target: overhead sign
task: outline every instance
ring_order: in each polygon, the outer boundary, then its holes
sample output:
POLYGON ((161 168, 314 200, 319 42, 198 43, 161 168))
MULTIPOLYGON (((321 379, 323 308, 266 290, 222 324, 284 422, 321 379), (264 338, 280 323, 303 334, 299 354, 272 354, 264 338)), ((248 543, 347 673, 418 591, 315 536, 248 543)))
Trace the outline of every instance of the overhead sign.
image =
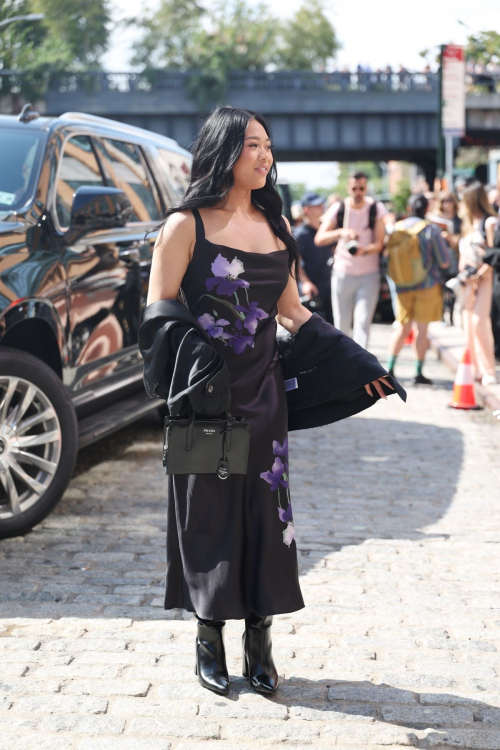
POLYGON ((444 48, 442 56, 442 97, 443 101, 442 122, 443 135, 461 137, 465 135, 465 59, 464 48, 457 45, 449 44, 444 48))

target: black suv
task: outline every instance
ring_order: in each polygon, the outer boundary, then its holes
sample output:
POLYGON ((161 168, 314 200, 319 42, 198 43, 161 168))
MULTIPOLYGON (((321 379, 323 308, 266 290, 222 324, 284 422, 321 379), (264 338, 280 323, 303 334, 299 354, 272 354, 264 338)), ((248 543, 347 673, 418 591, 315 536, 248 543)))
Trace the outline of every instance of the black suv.
POLYGON ((152 251, 157 229, 167 208, 188 185, 191 155, 169 138, 102 118, 71 112, 56 118, 41 117, 27 105, 19 117, 0 115, 0 538, 24 533, 43 519, 60 499, 72 475, 78 447, 90 444, 162 404, 147 397, 142 384, 142 363, 138 349, 138 330, 146 303, 152 251))

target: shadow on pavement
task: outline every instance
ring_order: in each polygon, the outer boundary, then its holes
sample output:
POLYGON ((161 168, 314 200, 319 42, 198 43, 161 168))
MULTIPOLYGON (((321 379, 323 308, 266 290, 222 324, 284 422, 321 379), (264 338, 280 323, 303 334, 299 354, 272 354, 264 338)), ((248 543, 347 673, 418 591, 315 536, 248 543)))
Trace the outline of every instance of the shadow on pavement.
MULTIPOLYGON (((0 542, 0 565, 3 574, 0 584, 0 616, 18 616, 18 610, 35 617, 87 616, 92 617, 130 617, 141 620, 180 617, 180 612, 165 613, 161 605, 165 560, 166 481, 161 465, 161 422, 155 413, 81 452, 73 481, 60 504, 42 524, 22 539, 0 542)), ((452 502, 464 452, 460 431, 428 424, 359 417, 318 430, 294 433, 291 442, 291 483, 301 571, 305 573, 322 559, 347 545, 356 545, 369 538, 415 540, 428 537, 424 528, 440 520, 452 502)))
MULTIPOLYGON (((287 706, 289 710, 289 718, 324 722, 331 740, 338 731, 342 738, 348 737, 355 747, 361 747, 364 739, 371 747, 374 743, 373 736, 363 737, 363 726, 368 730, 374 721, 386 724, 387 734, 377 725, 377 745, 420 746, 421 732, 417 735, 414 730, 425 730, 425 747, 470 747, 496 750, 500 749, 500 736, 497 725, 499 708, 481 700, 448 693, 417 692, 384 684, 374 684, 369 681, 338 682, 333 678, 322 680, 282 679, 277 695, 271 698, 263 698, 269 702, 287 706), (351 721, 357 719, 361 722, 353 725, 351 721)), ((238 702, 241 694, 254 692, 241 677, 231 678, 231 691, 226 701, 238 702)))

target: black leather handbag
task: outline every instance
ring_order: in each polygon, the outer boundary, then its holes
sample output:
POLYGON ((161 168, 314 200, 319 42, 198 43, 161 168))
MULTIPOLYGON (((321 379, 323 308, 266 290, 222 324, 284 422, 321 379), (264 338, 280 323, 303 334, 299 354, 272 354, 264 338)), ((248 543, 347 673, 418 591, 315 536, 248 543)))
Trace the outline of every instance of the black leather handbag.
POLYGON ((166 474, 215 474, 221 479, 226 479, 232 474, 246 474, 248 461, 250 426, 242 417, 232 417, 228 411, 225 418, 206 418, 196 419, 194 412, 187 418, 178 418, 166 417, 164 423, 164 437, 163 464, 166 474))

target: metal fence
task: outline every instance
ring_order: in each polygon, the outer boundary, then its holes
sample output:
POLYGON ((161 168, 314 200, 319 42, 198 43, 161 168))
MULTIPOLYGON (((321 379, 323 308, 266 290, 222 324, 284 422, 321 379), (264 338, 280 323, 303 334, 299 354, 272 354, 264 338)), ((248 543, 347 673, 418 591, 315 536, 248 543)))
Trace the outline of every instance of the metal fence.
MULTIPOLYGON (((230 74, 227 81, 227 91, 298 91, 319 90, 334 92, 438 92, 438 73, 401 71, 370 72, 358 70, 357 71, 313 72, 294 71, 288 72, 238 71, 230 74)), ((92 71, 52 75, 46 88, 60 93, 81 91, 86 93, 116 91, 122 93, 190 90, 190 83, 204 76, 209 80, 209 75, 201 71, 178 72, 157 69, 140 72, 114 72, 92 71)), ((500 93, 500 72, 485 73, 468 73, 466 79, 469 92, 500 93)), ((24 74, 8 70, 0 70, 0 94, 13 93, 21 90, 24 74)))

